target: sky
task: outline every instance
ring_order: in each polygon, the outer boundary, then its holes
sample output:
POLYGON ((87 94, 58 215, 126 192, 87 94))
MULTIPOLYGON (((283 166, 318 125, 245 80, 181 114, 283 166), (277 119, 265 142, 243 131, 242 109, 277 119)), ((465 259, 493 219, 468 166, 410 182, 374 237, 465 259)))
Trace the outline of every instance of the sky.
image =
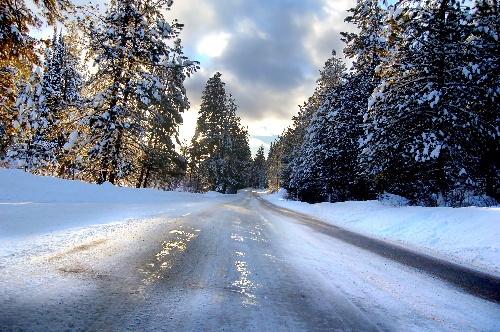
POLYGON ((348 9, 355 6, 356 0, 256 0, 252 1, 234 0, 177 0, 166 14, 167 21, 176 19, 185 25, 180 37, 186 54, 191 60, 201 61, 201 69, 185 82, 191 107, 184 115, 184 124, 181 130, 181 140, 185 139, 189 141, 193 135, 202 92, 208 79, 218 72, 222 74, 222 79, 226 84, 226 92, 232 94, 239 108, 237 114, 241 117, 243 126, 248 126, 250 135, 250 143, 253 153, 262 143, 267 151, 270 143, 291 123, 292 116, 298 114, 299 106, 313 93, 319 75, 319 71, 334 49, 341 57, 344 44, 340 39, 340 31, 353 31, 353 26, 344 22, 348 9))

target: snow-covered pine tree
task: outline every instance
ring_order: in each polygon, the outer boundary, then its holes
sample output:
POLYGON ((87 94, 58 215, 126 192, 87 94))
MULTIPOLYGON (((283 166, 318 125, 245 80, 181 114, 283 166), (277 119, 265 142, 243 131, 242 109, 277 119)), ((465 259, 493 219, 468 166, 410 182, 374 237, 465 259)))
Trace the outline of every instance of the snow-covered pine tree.
POLYGON ((280 187, 276 189, 283 188, 288 191, 286 192, 290 195, 296 196, 296 191, 291 182, 291 179, 294 169, 298 163, 298 153, 307 129, 307 126, 303 126, 302 123, 306 124, 303 117, 301 117, 307 113, 299 111, 299 117, 293 117, 294 121, 293 125, 285 129, 282 135, 281 135, 276 143, 278 148, 276 151, 278 153, 279 165, 278 172, 279 170, 279 181, 276 182, 280 184, 280 187))
POLYGON ((359 146, 360 139, 363 134, 362 125, 364 116, 368 110, 368 100, 374 88, 378 85, 379 81, 375 74, 375 70, 387 53, 387 47, 385 29, 385 24, 387 12, 382 8, 379 0, 358 0, 356 6, 348 11, 352 13, 344 20, 356 26, 357 32, 342 32, 343 40, 346 44, 344 51, 345 57, 354 60, 350 72, 345 78, 340 88, 333 92, 333 96, 328 99, 329 103, 336 100, 331 106, 324 105, 331 110, 327 117, 332 124, 332 157, 333 165, 332 192, 337 199, 365 199, 371 196, 370 182, 359 176, 360 171, 357 160, 360 151, 359 146))
POLYGON ((62 97, 64 104, 64 112, 61 112, 59 122, 59 131, 57 135, 57 146, 58 150, 57 157, 57 173, 59 177, 74 178, 75 173, 80 167, 78 160, 80 151, 74 147, 78 139, 78 130, 79 122, 83 115, 84 111, 84 99, 81 94, 83 87, 83 77, 79 69, 79 50, 74 47, 75 41, 73 35, 61 35, 59 39, 59 44, 62 49, 63 58, 62 65, 63 66, 62 79, 63 86, 62 91, 62 97))
MULTIPOLYGON (((154 68, 153 73, 162 80, 161 84, 165 86, 165 93, 162 97, 163 101, 157 104, 141 104, 145 109, 147 116, 144 120, 144 139, 141 143, 142 156, 138 161, 140 170, 136 183, 136 187, 157 187, 165 189, 172 189, 178 178, 185 175, 187 160, 177 152, 175 146, 180 144, 178 137, 178 124, 182 123, 181 111, 190 107, 183 82, 195 69, 191 67, 186 68, 177 66, 154 68), (172 110, 179 110, 173 113, 172 110)), ((180 41, 176 40, 171 54, 174 63, 186 61, 180 41)), ((149 93, 149 98, 153 100, 155 91, 151 87, 158 83, 154 80, 144 80, 141 88, 149 93)))
POLYGON ((65 39, 68 36, 65 36, 61 33, 59 37, 59 47, 62 54, 62 77, 63 87, 62 94, 65 107, 81 107, 83 102, 81 94, 81 91, 83 87, 83 77, 78 68, 79 64, 79 60, 78 55, 72 53, 65 39))
POLYGON ((198 182, 198 191, 214 190, 224 193, 245 185, 247 181, 249 164, 251 157, 248 141, 248 132, 240 125, 240 120, 236 115, 237 107, 232 97, 227 95, 225 91, 225 84, 221 79, 221 75, 218 71, 213 77, 209 78, 202 94, 202 102, 199 110, 195 134, 192 139, 191 158, 191 171, 197 179, 192 178, 192 182, 198 182))
POLYGON ((310 122, 318 110, 325 100, 330 89, 337 84, 338 78, 336 53, 333 50, 332 57, 327 60, 324 67, 320 72, 320 76, 316 82, 317 85, 313 93, 303 105, 299 105, 299 111, 297 115, 292 118, 293 124, 290 128, 286 129, 286 134, 281 136, 282 143, 285 148, 281 150, 284 154, 282 157, 281 172, 282 187, 291 192, 297 190, 291 182, 291 178, 294 172, 294 168, 300 163, 299 159, 300 148, 304 141, 310 122))
POLYGON ((270 144, 270 147, 266 161, 267 169, 266 173, 267 183, 267 187, 272 191, 276 191, 280 189, 280 176, 281 178, 280 160, 278 157, 279 155, 277 151, 278 141, 279 143, 279 136, 278 139, 270 144))
POLYGON ((328 59, 322 71, 320 71, 321 76, 318 82, 318 90, 323 102, 317 111, 313 116, 308 126, 302 145, 295 154, 294 158, 291 164, 292 171, 290 177, 290 189, 296 190, 296 197, 303 201, 312 202, 329 201, 333 200, 332 184, 333 170, 335 161, 332 158, 332 129, 334 124, 330 123, 328 116, 331 108, 335 108, 334 104, 336 103, 335 91, 338 91, 341 80, 345 70, 345 65, 341 60, 336 57, 335 51, 332 51, 332 58, 328 59))
POLYGON ((229 191, 235 193, 235 190, 248 187, 249 185, 250 172, 252 159, 250 151, 248 130, 241 125, 241 119, 236 114, 238 106, 237 106, 233 97, 229 95, 226 102, 227 103, 229 130, 230 138, 226 155, 227 164, 229 167, 225 180, 228 184, 229 191))
POLYGON ((379 0, 357 0, 357 6, 347 11, 351 13, 344 21, 355 25, 359 32, 341 32, 342 39, 346 44, 344 51, 345 57, 353 60, 353 64, 352 71, 356 71, 357 74, 362 74, 366 72, 373 76, 373 72, 380 62, 381 59, 386 55, 385 20, 387 12, 381 7, 379 0))
POLYGON ((267 167, 266 158, 264 152, 264 147, 262 144, 258 149, 255 157, 252 162, 250 181, 250 186, 257 189, 263 189, 268 187, 267 179, 267 167))
POLYGON ((373 88, 373 71, 364 71, 360 72, 353 70, 347 74, 337 89, 333 91, 322 107, 328 110, 326 116, 330 125, 329 157, 332 166, 331 170, 330 189, 331 193, 329 196, 331 201, 360 200, 373 198, 372 180, 360 176, 361 170, 358 163, 358 158, 360 151, 360 141, 363 136, 363 116, 367 111, 368 99, 373 88))
POLYGON ((381 83, 375 90, 369 102, 369 114, 366 118, 366 137, 363 144, 364 149, 360 157, 365 173, 376 180, 380 191, 386 190, 407 197, 420 204, 435 205, 443 198, 445 204, 453 205, 461 203, 461 193, 468 190, 476 190, 474 177, 477 160, 472 152, 479 147, 476 142, 478 121, 477 116, 466 106, 471 97, 468 90, 469 81, 464 80, 463 71, 466 40, 469 36, 466 20, 468 12, 460 6, 460 2, 455 0, 403 1, 398 2, 391 8, 391 28, 388 41, 390 53, 383 64, 379 66, 378 73, 381 83))
POLYGON ((35 135, 36 130, 40 124, 38 118, 39 106, 39 102, 41 98, 42 84, 41 86, 42 76, 41 69, 37 67, 30 78, 28 82, 19 84, 18 89, 19 93, 15 104, 18 114, 12 125, 16 131, 16 136, 14 137, 13 144, 7 154, 8 158, 19 168, 23 168, 27 171, 35 170, 38 163, 34 158, 33 153, 34 149, 32 145, 35 135))
POLYGON ((500 101, 500 3, 495 0, 475 0, 474 9, 469 21, 472 27, 472 36, 467 40, 466 61, 463 70, 463 75, 467 76, 472 83, 469 92, 471 96, 470 107, 479 118, 480 140, 477 145, 483 147, 475 152, 480 152, 478 172, 479 177, 484 176, 485 194, 500 201, 500 193, 500 101))
POLYGON ((56 21, 64 21, 63 11, 68 10, 73 6, 66 0, 44 0, 31 2, 29 7, 24 0, 2 0, 0 4, 0 128, 0 159, 12 142, 12 137, 17 133, 12 124, 18 116, 16 102, 18 95, 26 94, 23 89, 17 90, 18 86, 30 81, 32 74, 33 66, 40 66, 41 43, 29 34, 31 28, 41 28, 43 19, 52 26, 56 21))
POLYGON ((286 129, 281 137, 281 144, 283 148, 279 150, 283 153, 281 159, 281 183, 282 187, 291 192, 295 190, 291 181, 291 177, 298 162, 295 158, 299 158, 299 150, 304 140, 310 122, 317 111, 323 100, 322 90, 317 87, 312 95, 303 105, 299 105, 299 111, 297 115, 292 118, 293 122, 292 126, 286 129))
POLYGON ((329 186, 331 173, 330 171, 331 167, 329 155, 329 146, 328 141, 330 137, 330 125, 328 121, 326 112, 320 107, 317 113, 313 116, 301 147, 295 152, 294 157, 290 165, 291 171, 288 191, 294 195, 297 199, 311 203, 327 201, 328 199, 329 186))
POLYGON ((75 59, 66 47, 61 35, 54 34, 52 45, 48 48, 44 63, 43 75, 34 92, 21 94, 18 101, 19 115, 18 123, 29 123, 29 126, 21 126, 20 139, 17 144, 21 143, 25 147, 14 146, 12 151, 25 151, 15 156, 17 160, 24 158, 22 163, 29 172, 52 173, 64 162, 66 152, 63 147, 70 133, 66 129, 70 126, 69 113, 69 107, 75 107, 80 103, 81 76, 75 68, 75 59), (29 114, 25 113, 28 108, 30 110, 29 114), (29 127, 30 134, 26 133, 29 127))
POLYGON ((280 140, 279 136, 275 142, 271 142, 266 162, 267 169, 266 173, 267 183, 267 187, 272 191, 276 191, 280 189, 281 183, 280 179, 281 177, 281 155, 279 152, 280 140))
POLYGON ((56 32, 54 33, 52 47, 48 49, 44 65, 43 78, 41 82, 41 92, 36 109, 36 126, 33 128, 34 132, 33 140, 31 146, 32 165, 30 165, 30 171, 47 172, 51 172, 56 168, 57 158, 59 147, 62 147, 63 136, 60 122, 67 107, 64 97, 64 64, 65 50, 62 35, 58 40, 56 32))
POLYGON ((137 171, 137 158, 141 153, 141 143, 150 139, 145 133, 144 123, 148 121, 150 112, 156 112, 158 107, 168 114, 163 125, 170 132, 177 133, 172 129, 179 125, 182 119, 179 113, 185 109, 171 102, 167 85, 170 80, 175 80, 181 90, 184 76, 172 77, 162 77, 162 73, 170 68, 184 68, 176 72, 184 74, 197 68, 197 63, 179 55, 170 41, 175 40, 179 35, 183 25, 175 21, 169 24, 165 19, 163 13, 171 8, 172 0, 163 0, 152 2, 136 0, 114 0, 104 15, 97 15, 96 19, 84 23, 86 35, 88 39, 89 59, 93 60, 97 70, 88 83, 89 90, 93 91, 92 110, 88 117, 90 147, 88 148, 89 178, 99 183, 107 181, 114 183, 120 179, 126 182, 128 177, 137 171))
POLYGON ((199 109, 195 133, 192 140, 191 147, 191 163, 192 181, 198 183, 197 191, 215 190, 217 185, 217 173, 215 169, 220 168, 219 164, 224 151, 222 151, 223 143, 225 139, 221 124, 222 117, 226 112, 226 99, 225 84, 221 79, 221 75, 218 71, 213 77, 209 78, 202 93, 200 111, 199 109))

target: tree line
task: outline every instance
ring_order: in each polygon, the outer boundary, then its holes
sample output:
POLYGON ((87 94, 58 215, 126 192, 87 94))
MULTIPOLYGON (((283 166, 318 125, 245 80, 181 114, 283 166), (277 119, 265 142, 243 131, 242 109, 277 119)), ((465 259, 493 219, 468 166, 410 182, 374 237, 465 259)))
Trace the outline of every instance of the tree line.
POLYGON ((228 192, 250 185, 253 163, 248 143, 248 133, 236 115, 237 107, 234 98, 226 94, 220 73, 209 79, 203 93, 196 133, 190 146, 182 146, 178 138, 179 127, 182 123, 182 113, 190 107, 183 81, 199 69, 199 63, 185 57, 179 36, 184 25, 175 20, 167 22, 165 15, 173 4, 170 0, 145 1, 133 0, 113 0, 103 13, 93 6, 76 7, 67 1, 47 0, 37 3, 39 12, 29 9, 23 0, 7 0, 0 5, 2 43, 0 47, 0 160, 11 167, 23 168, 29 172, 99 183, 109 182, 117 185, 169 189, 183 188, 192 191, 214 190, 228 192), (30 27, 40 27, 43 21, 54 25, 58 22, 66 25, 66 34, 54 32, 52 40, 38 40, 30 36, 30 27), (78 18, 70 22, 66 18, 70 14, 78 18))
POLYGON ((349 71, 334 52, 321 71, 314 94, 302 105, 292 125, 272 144, 268 157, 268 184, 271 189, 285 188, 291 197, 312 203, 372 199, 387 192, 408 198, 411 204, 430 206, 461 206, 480 203, 491 204, 500 199, 499 108, 500 82, 499 5, 496 0, 474 0, 469 6, 458 0, 401 0, 389 5, 373 0, 359 0, 345 21, 355 25, 357 33, 342 32, 345 57, 353 61, 349 71))

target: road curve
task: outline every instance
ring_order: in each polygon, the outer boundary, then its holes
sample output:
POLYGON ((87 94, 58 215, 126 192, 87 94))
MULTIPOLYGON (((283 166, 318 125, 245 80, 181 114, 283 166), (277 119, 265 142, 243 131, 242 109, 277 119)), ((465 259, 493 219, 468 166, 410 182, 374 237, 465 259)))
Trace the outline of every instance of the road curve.
POLYGON ((402 247, 369 237, 332 225, 313 217, 293 211, 279 207, 261 198, 255 193, 253 193, 258 200, 267 208, 289 217, 296 219, 313 228, 319 232, 372 252, 376 254, 392 260, 415 268, 447 281, 453 284, 463 290, 473 295, 492 301, 496 303, 500 303, 500 278, 423 254, 412 251, 402 247))

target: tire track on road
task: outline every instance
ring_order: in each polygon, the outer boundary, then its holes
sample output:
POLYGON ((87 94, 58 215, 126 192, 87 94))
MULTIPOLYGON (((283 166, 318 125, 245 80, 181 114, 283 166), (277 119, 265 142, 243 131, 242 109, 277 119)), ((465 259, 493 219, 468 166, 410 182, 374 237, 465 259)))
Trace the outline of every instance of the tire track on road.
POLYGON ((473 295, 496 303, 500 303, 500 278, 495 276, 478 271, 420 253, 386 242, 365 236, 327 223, 319 219, 297 212, 277 206, 262 198, 257 193, 252 193, 265 208, 272 211, 294 219, 324 234, 372 252, 378 255, 417 269, 451 283, 462 290, 473 295))

